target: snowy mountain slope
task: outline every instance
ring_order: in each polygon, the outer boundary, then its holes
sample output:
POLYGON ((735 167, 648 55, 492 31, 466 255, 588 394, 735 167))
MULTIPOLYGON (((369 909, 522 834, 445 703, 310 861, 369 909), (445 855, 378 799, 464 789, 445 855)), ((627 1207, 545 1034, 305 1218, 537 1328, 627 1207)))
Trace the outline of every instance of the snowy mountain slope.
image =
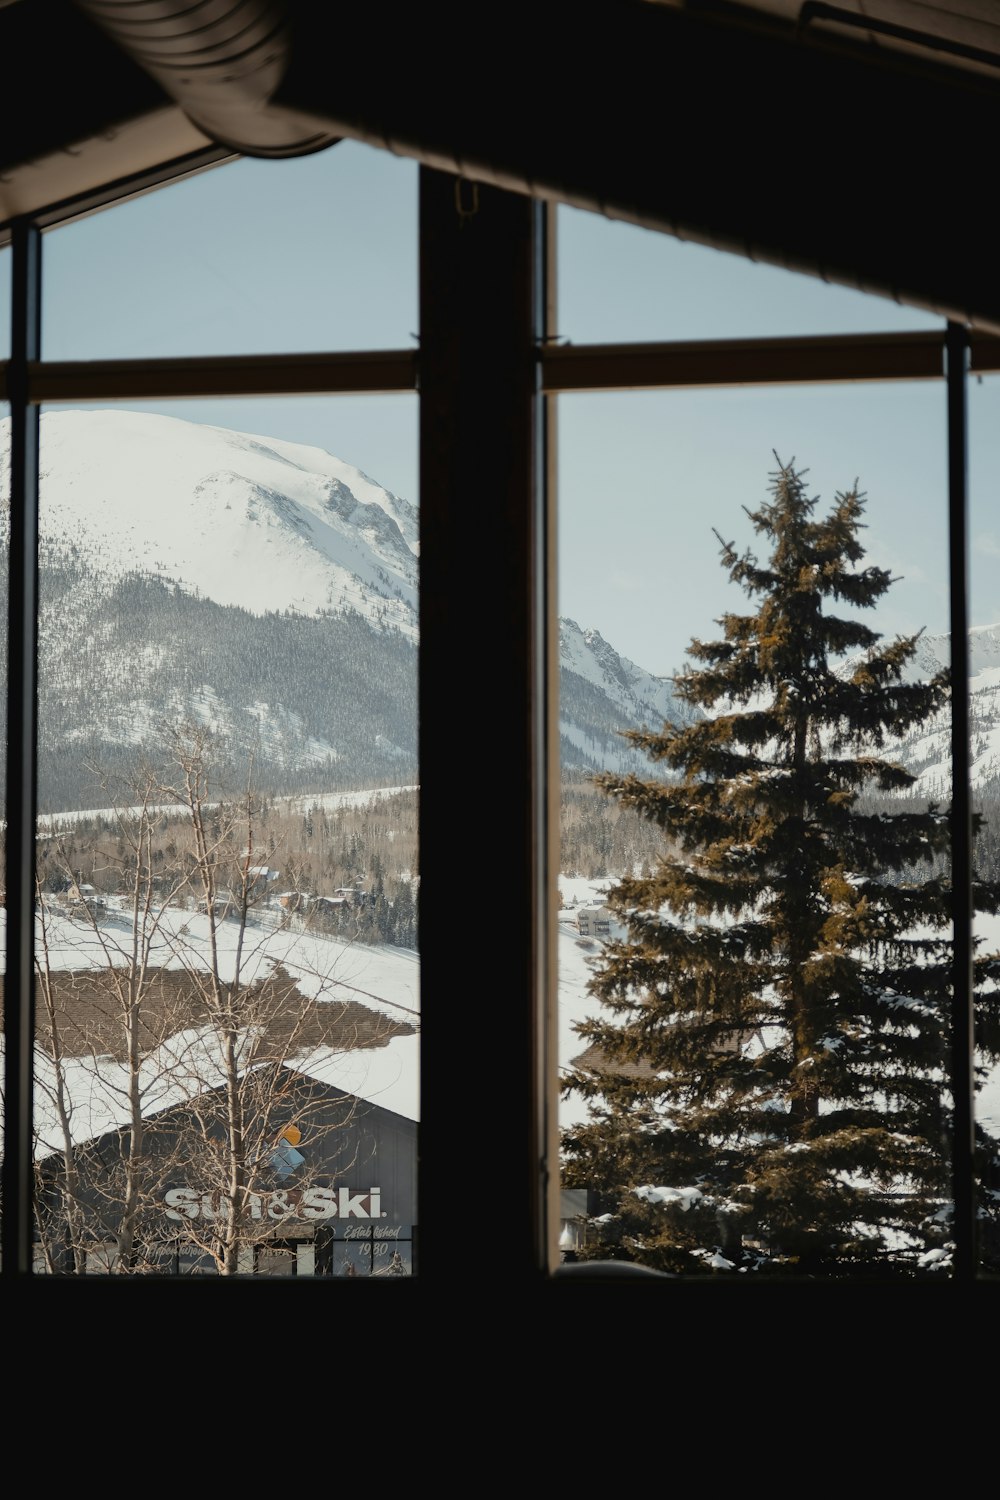
POLYGON ((559 622, 560 691, 560 731, 563 766, 581 771, 649 769, 650 762, 621 738, 620 729, 642 726, 658 731, 666 719, 690 720, 691 710, 677 699, 668 680, 651 674, 620 654, 595 630, 583 630, 575 621, 563 617, 559 622))
MULTIPOLYGON (((968 642, 971 748, 971 784, 975 790, 991 789, 995 794, 1000 776, 1000 624, 970 628, 968 642)), ((914 793, 936 799, 948 797, 951 780, 950 714, 946 708, 884 752, 892 759, 897 759, 918 778, 914 793)), ((903 677, 908 681, 924 681, 951 664, 950 638, 946 635, 921 635, 916 652, 903 677)), ((850 671, 851 661, 846 661, 842 670, 850 671)))
MULTIPOLYGON (((365 474, 322 450, 158 415, 118 410, 46 412, 41 418, 40 527, 43 548, 71 547, 80 562, 98 560, 107 575, 141 572, 170 578, 186 592, 261 614, 274 610, 310 614, 326 610, 354 610, 380 628, 394 626, 415 640, 417 631, 417 513, 415 507, 384 490, 365 474)), ((0 474, 9 465, 9 421, 0 433, 0 474)))
MULTIPOLYGON (((253 748, 259 773, 277 791, 332 788, 416 778, 416 660, 419 564, 418 510, 357 469, 321 449, 166 417, 118 410, 48 411, 42 417, 40 584, 40 781, 45 811, 106 801, 82 772, 90 763, 122 770, 156 743, 164 725, 189 720, 222 736, 238 761, 253 748)), ((638 768, 644 760, 625 745, 617 731, 642 724, 658 728, 673 706, 669 685, 619 656, 598 633, 561 621, 561 727, 564 764, 575 770, 638 768)), ((0 423, 0 484, 9 465, 9 422, 0 423)))
MULTIPOLYGON (((41 420, 39 790, 43 809, 92 804, 98 793, 89 765, 125 773, 141 754, 153 756, 165 726, 188 720, 217 734, 237 765, 253 750, 262 784, 293 790, 313 784, 344 786, 415 778, 418 512, 356 468, 316 448, 159 416, 119 410, 45 412, 41 420)), ((0 424, 0 486, 8 484, 10 421, 0 424)), ((0 545, 6 546, 5 515, 0 520, 0 545)))

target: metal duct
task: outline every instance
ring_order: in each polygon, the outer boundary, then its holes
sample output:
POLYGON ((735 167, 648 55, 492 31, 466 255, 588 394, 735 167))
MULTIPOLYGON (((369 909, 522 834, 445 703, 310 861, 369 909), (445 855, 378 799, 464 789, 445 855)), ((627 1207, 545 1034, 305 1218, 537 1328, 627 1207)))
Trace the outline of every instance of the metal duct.
POLYGON ((340 138, 325 121, 287 104, 272 102, 289 65, 291 45, 287 0, 76 0, 76 5, 173 99, 197 128, 215 142, 250 157, 296 157, 328 147, 340 138))

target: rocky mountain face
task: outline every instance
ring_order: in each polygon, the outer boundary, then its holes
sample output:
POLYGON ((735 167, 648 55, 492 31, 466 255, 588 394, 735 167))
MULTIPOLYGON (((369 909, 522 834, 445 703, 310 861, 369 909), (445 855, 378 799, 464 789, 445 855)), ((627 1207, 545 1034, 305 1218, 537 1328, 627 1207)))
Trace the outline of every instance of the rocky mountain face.
MULTIPOLYGON (((252 753, 258 785, 275 793, 417 782, 418 514, 415 507, 323 450, 144 413, 115 410, 49 412, 42 416, 40 583, 39 810, 107 805, 106 777, 126 777, 143 760, 157 761, 169 727, 189 722, 212 732, 238 786, 252 753)), ((566 769, 639 768, 647 763, 620 739, 620 728, 660 724, 673 705, 669 685, 618 655, 600 634, 560 621, 562 755, 566 769)), ((0 424, 0 486, 7 487, 10 423, 0 424)))
MULTIPOLYGON (((971 784, 977 794, 995 799, 1000 793, 1000 625, 973 628, 969 633, 968 652, 971 742, 971 784)), ((945 802, 951 794, 951 722, 947 707, 883 752, 898 761, 917 777, 914 794, 945 802)), ((921 635, 916 652, 905 675, 909 681, 927 680, 951 665, 950 638, 946 635, 921 635)))
POLYGON ((621 737, 621 729, 643 726, 656 730, 668 719, 684 722, 691 717, 691 709, 675 697, 669 679, 654 676, 620 654, 595 630, 583 630, 575 621, 564 618, 559 621, 560 691, 559 731, 563 769, 584 772, 605 770, 650 772, 650 761, 621 737))

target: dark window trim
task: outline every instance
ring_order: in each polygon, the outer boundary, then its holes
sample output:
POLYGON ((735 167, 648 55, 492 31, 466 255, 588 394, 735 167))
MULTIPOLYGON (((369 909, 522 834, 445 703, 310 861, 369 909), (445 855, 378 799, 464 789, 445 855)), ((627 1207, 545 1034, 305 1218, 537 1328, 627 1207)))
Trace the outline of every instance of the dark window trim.
MULTIPOLYGON (((30 1209, 33 872, 38 409, 41 402, 287 394, 419 392, 421 461, 421 855, 426 891, 448 894, 422 903, 421 961, 424 1008, 420 1189, 424 1203, 420 1284, 459 1286, 492 1275, 456 1256, 453 1205, 490 1191, 498 1196, 494 1216, 508 1225, 502 1274, 524 1282, 557 1281, 558 1175, 555 1148, 555 963, 551 944, 558 796, 554 598, 554 396, 560 392, 811 381, 948 379, 951 431, 950 495, 953 632, 967 619, 965 574, 964 391, 967 369, 1000 370, 1000 341, 950 325, 940 333, 564 347, 553 336, 554 208, 499 188, 479 186, 474 213, 458 212, 452 175, 421 167, 421 349, 136 361, 48 362, 39 359, 40 237, 36 222, 14 225, 12 351, 0 374, 0 396, 10 401, 13 433, 7 808, 20 809, 8 825, 8 902, 3 1281, 31 1277, 30 1209), (441 833, 473 814, 477 801, 492 830, 498 889, 510 902, 511 924, 485 995, 469 995, 463 984, 453 904, 458 851, 441 833), (497 667, 490 721, 469 725, 443 696, 439 663, 452 653, 473 607, 484 628, 480 645, 497 667), (484 1120, 457 1121, 450 1087, 473 1067, 482 1067, 484 1120), (469 569, 469 552, 482 522, 493 542, 486 573, 469 569), (446 755, 450 739, 462 740, 469 769, 456 773, 446 755), (510 1041, 499 1058, 491 1054, 501 1029, 510 1041), (470 735, 482 746, 479 759, 467 752, 470 735)), ((967 817, 956 798, 955 850, 969 872, 967 817)), ((953 765, 968 767, 968 743, 953 725, 953 765)), ((957 1010, 955 1036, 965 1042, 969 1019, 957 1010)), ((959 1257, 961 1279, 974 1278, 971 1259, 959 1257)), ((965 1185, 959 1182, 957 1204, 964 1218, 965 1185)), ((968 948, 955 957, 964 974, 968 948)))
MULTIPOLYGON (((89 401, 230 397, 251 397, 257 395, 368 394, 407 394, 417 389, 417 355, 412 349, 331 353, 308 353, 180 358, 77 361, 30 361, 26 373, 29 401, 36 404, 89 401)), ((3 378, 0 374, 0 400, 4 393, 3 378)))
MULTIPOLYGON (((592 391, 640 390, 673 388, 750 386, 777 383, 817 383, 938 380, 945 375, 946 335, 943 320, 940 331, 754 338, 741 339, 593 345, 555 345, 542 353, 542 384, 546 394, 592 391)), ((1000 338, 976 334, 969 339, 971 372, 979 373, 1000 369, 1000 338)))
MULTIPOLYGON (((574 393, 781 384, 942 380, 946 375, 946 331, 941 331, 613 344, 563 344, 543 342, 538 353, 538 395, 549 396, 574 393)), ((30 404, 85 401, 327 394, 406 394, 419 390, 419 355, 411 349, 62 361, 28 360, 25 373, 30 404)), ((967 334, 969 373, 1000 372, 1000 337, 967 334)), ((0 364, 0 401, 8 397, 8 370, 0 364)))

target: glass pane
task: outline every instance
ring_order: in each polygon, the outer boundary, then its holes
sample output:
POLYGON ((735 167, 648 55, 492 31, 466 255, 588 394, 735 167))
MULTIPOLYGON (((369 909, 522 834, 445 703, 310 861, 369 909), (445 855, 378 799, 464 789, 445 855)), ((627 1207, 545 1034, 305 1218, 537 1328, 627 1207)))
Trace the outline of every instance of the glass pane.
MULTIPOLYGON (((10 567, 10 483, 11 429, 10 408, 7 402, 0 402, 0 616, 4 623, 0 652, 0 703, 2 707, 2 720, 0 724, 0 887, 4 892, 0 907, 0 971, 5 977, 0 982, 0 998, 2 998, 6 972, 6 827, 7 756, 8 622, 10 567)), ((4 1080, 5 1046, 0 1052, 0 1085, 4 1080)), ((5 326, 9 338, 9 321, 5 326)))
POLYGON ((561 207, 558 212, 558 334, 578 344, 788 336, 806 334, 918 330, 943 326, 941 318, 890 300, 751 260, 581 210, 561 207))
POLYGON ((12 255, 9 247, 2 247, 0 251, 0 359, 4 360, 9 358, 11 346, 11 297, 10 284, 12 255))
MULTIPOLYGON (((169 411, 48 408, 42 414, 37 978, 40 1034, 36 1100, 41 1241, 48 1270, 60 1274, 333 1274, 331 1242, 350 1229, 411 1240, 415 1202, 419 1012, 417 794, 417 510, 414 498, 386 488, 375 464, 359 468, 334 401, 314 401, 315 439, 300 440, 305 403, 254 402, 201 405, 198 420, 169 411), (337 454, 324 446, 331 429, 346 439, 337 454)), ((371 397, 364 430, 372 440, 379 410, 396 472, 415 474, 412 411, 371 397)))
MULTIPOLYGON (((1000 676, 1000 533, 997 523, 997 504, 1000 493, 1000 375, 988 375, 969 382, 970 586, 970 698, 973 805, 982 816, 982 828, 975 845, 974 863, 977 875, 984 880, 1000 880, 1000 759, 997 748, 997 687, 1000 676)), ((980 911, 975 918, 975 934, 980 944, 977 959, 985 971, 981 979, 978 1040, 981 1088, 976 1101, 976 1126, 980 1151, 979 1264, 993 1275, 1000 1270, 1000 1005, 997 1000, 1000 971, 1000 916, 980 911)))
POLYGON ((949 665, 945 395, 941 384, 560 397, 559 593, 563 788, 559 931, 560 1068, 572 1088, 562 1100, 563 1187, 585 1198, 563 1208, 565 1255, 622 1259, 690 1275, 946 1276, 951 1163, 946 1131, 951 939, 946 808, 950 793, 950 718, 941 671, 949 665))
POLYGON ((313 156, 283 161, 243 160, 223 165, 163 191, 126 202, 45 237, 46 291, 42 349, 46 359, 90 359, 412 347, 417 324, 416 251, 417 167, 390 154, 346 141, 313 156))

